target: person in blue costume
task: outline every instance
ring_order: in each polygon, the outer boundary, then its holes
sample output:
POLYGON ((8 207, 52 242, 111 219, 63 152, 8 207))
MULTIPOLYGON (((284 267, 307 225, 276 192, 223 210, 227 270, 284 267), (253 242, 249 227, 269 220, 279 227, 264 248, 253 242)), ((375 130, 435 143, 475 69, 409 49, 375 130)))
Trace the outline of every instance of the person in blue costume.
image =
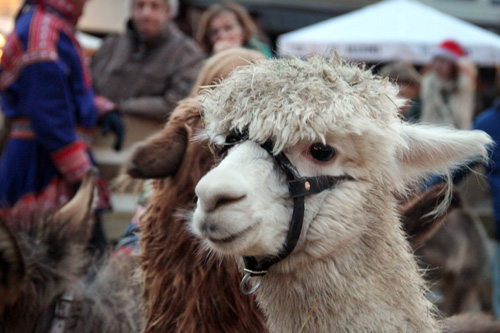
POLYGON ((496 318, 500 318, 500 235, 500 99, 495 101, 492 107, 486 110, 477 117, 474 124, 474 128, 483 130, 491 136, 494 141, 494 145, 490 149, 490 160, 486 168, 486 174, 490 187, 493 203, 494 215, 495 223, 494 236, 497 243, 494 261, 493 298, 492 300, 494 313, 496 318))
MULTIPOLYGON (((2 107, 5 117, 12 126, 0 163, 0 215, 33 214, 40 210, 58 207, 70 199, 86 173, 93 165, 89 149, 89 138, 97 120, 97 114, 89 72, 85 64, 82 50, 75 36, 75 26, 87 0, 27 0, 16 19, 15 29, 8 37, 0 63, 0 87, 2 107)), ((99 209, 110 208, 102 180, 99 187, 99 209)))

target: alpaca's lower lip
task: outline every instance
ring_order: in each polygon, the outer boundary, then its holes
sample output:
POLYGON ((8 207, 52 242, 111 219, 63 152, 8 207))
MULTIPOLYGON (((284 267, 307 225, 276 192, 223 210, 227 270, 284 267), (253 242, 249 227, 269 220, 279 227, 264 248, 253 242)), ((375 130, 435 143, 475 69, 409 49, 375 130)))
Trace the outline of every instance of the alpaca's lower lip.
POLYGON ((258 222, 248 227, 237 233, 230 235, 226 237, 219 238, 211 237, 207 237, 211 242, 216 243, 229 243, 241 237, 246 233, 257 226, 260 223, 258 222))

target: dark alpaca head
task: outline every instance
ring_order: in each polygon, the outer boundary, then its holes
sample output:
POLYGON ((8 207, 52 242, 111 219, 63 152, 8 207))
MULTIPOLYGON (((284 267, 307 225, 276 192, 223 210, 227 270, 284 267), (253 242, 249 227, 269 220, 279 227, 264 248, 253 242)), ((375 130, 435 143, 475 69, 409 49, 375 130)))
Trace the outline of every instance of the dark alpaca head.
POLYGON ((416 249, 435 234, 436 231, 441 227, 447 216, 452 210, 463 206, 463 202, 460 192, 454 188, 452 189, 451 200, 446 211, 438 214, 435 213, 436 208, 448 199, 446 191, 448 185, 443 183, 435 185, 424 192, 417 195, 402 205, 401 210, 401 220, 403 228, 407 235, 412 248, 416 249))
POLYGON ((425 276, 433 284, 439 287, 443 300, 440 310, 448 315, 471 311, 488 305, 488 300, 482 292, 486 285, 486 271, 489 261, 486 232, 482 224, 467 208, 458 190, 453 187, 450 202, 445 213, 440 215, 433 214, 434 209, 447 199, 446 192, 447 184, 439 184, 416 196, 402 206, 402 223, 421 266, 426 270, 425 276))
POLYGON ((172 130, 170 129, 161 131, 147 140, 136 145, 130 158, 125 167, 127 172, 131 177, 140 179, 163 178, 171 176, 175 174, 182 162, 188 142, 188 134, 185 127, 179 126, 172 130))
POLYGON ((93 223, 91 216, 95 183, 97 179, 97 172, 93 170, 88 173, 75 197, 56 212, 47 211, 40 209, 36 214, 26 217, 9 216, 1 226, 0 252, 1 256, 0 263, 1 274, 0 287, 0 327, 6 332, 29 332, 39 330, 47 320, 46 315, 51 316, 56 299, 65 291, 75 285, 84 274, 88 261, 85 250, 93 223))

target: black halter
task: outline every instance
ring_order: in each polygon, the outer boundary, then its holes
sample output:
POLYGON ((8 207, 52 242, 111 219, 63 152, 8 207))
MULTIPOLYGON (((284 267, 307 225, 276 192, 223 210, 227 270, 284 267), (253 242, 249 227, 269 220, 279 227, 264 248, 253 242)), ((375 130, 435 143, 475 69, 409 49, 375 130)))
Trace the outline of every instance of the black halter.
MULTIPOLYGON (((274 146, 273 141, 269 140, 260 146, 267 151, 273 158, 276 163, 286 176, 290 197, 294 202, 294 206, 289 228, 284 245, 280 251, 276 256, 265 257, 259 261, 253 256, 247 256, 243 257, 246 268, 244 270, 246 273, 240 284, 240 291, 245 294, 251 294, 257 290, 261 283, 250 289, 245 289, 246 281, 251 277, 259 276, 263 277, 271 266, 284 259, 292 253, 298 242, 302 228, 304 216, 304 197, 311 194, 316 194, 326 190, 334 188, 338 183, 355 180, 351 176, 347 175, 339 176, 330 176, 302 177, 296 168, 282 151, 275 156, 272 152, 274 146)), ((235 130, 227 137, 223 147, 219 154, 220 155, 224 154, 230 147, 248 140, 248 135, 235 130)))

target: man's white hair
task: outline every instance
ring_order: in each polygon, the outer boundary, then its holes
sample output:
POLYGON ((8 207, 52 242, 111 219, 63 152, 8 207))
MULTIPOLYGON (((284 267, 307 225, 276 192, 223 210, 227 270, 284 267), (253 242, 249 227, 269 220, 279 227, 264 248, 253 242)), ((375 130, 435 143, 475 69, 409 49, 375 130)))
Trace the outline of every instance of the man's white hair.
POLYGON ((179 7, 179 3, 178 0, 165 0, 169 6, 170 8, 171 18, 173 19, 177 16, 179 7))
MULTIPOLYGON (((178 0, 163 0, 167 5, 170 9, 170 15, 171 19, 173 19, 177 16, 179 7, 179 3, 178 0)), ((130 8, 132 5, 134 0, 129 0, 128 2, 130 8)))

